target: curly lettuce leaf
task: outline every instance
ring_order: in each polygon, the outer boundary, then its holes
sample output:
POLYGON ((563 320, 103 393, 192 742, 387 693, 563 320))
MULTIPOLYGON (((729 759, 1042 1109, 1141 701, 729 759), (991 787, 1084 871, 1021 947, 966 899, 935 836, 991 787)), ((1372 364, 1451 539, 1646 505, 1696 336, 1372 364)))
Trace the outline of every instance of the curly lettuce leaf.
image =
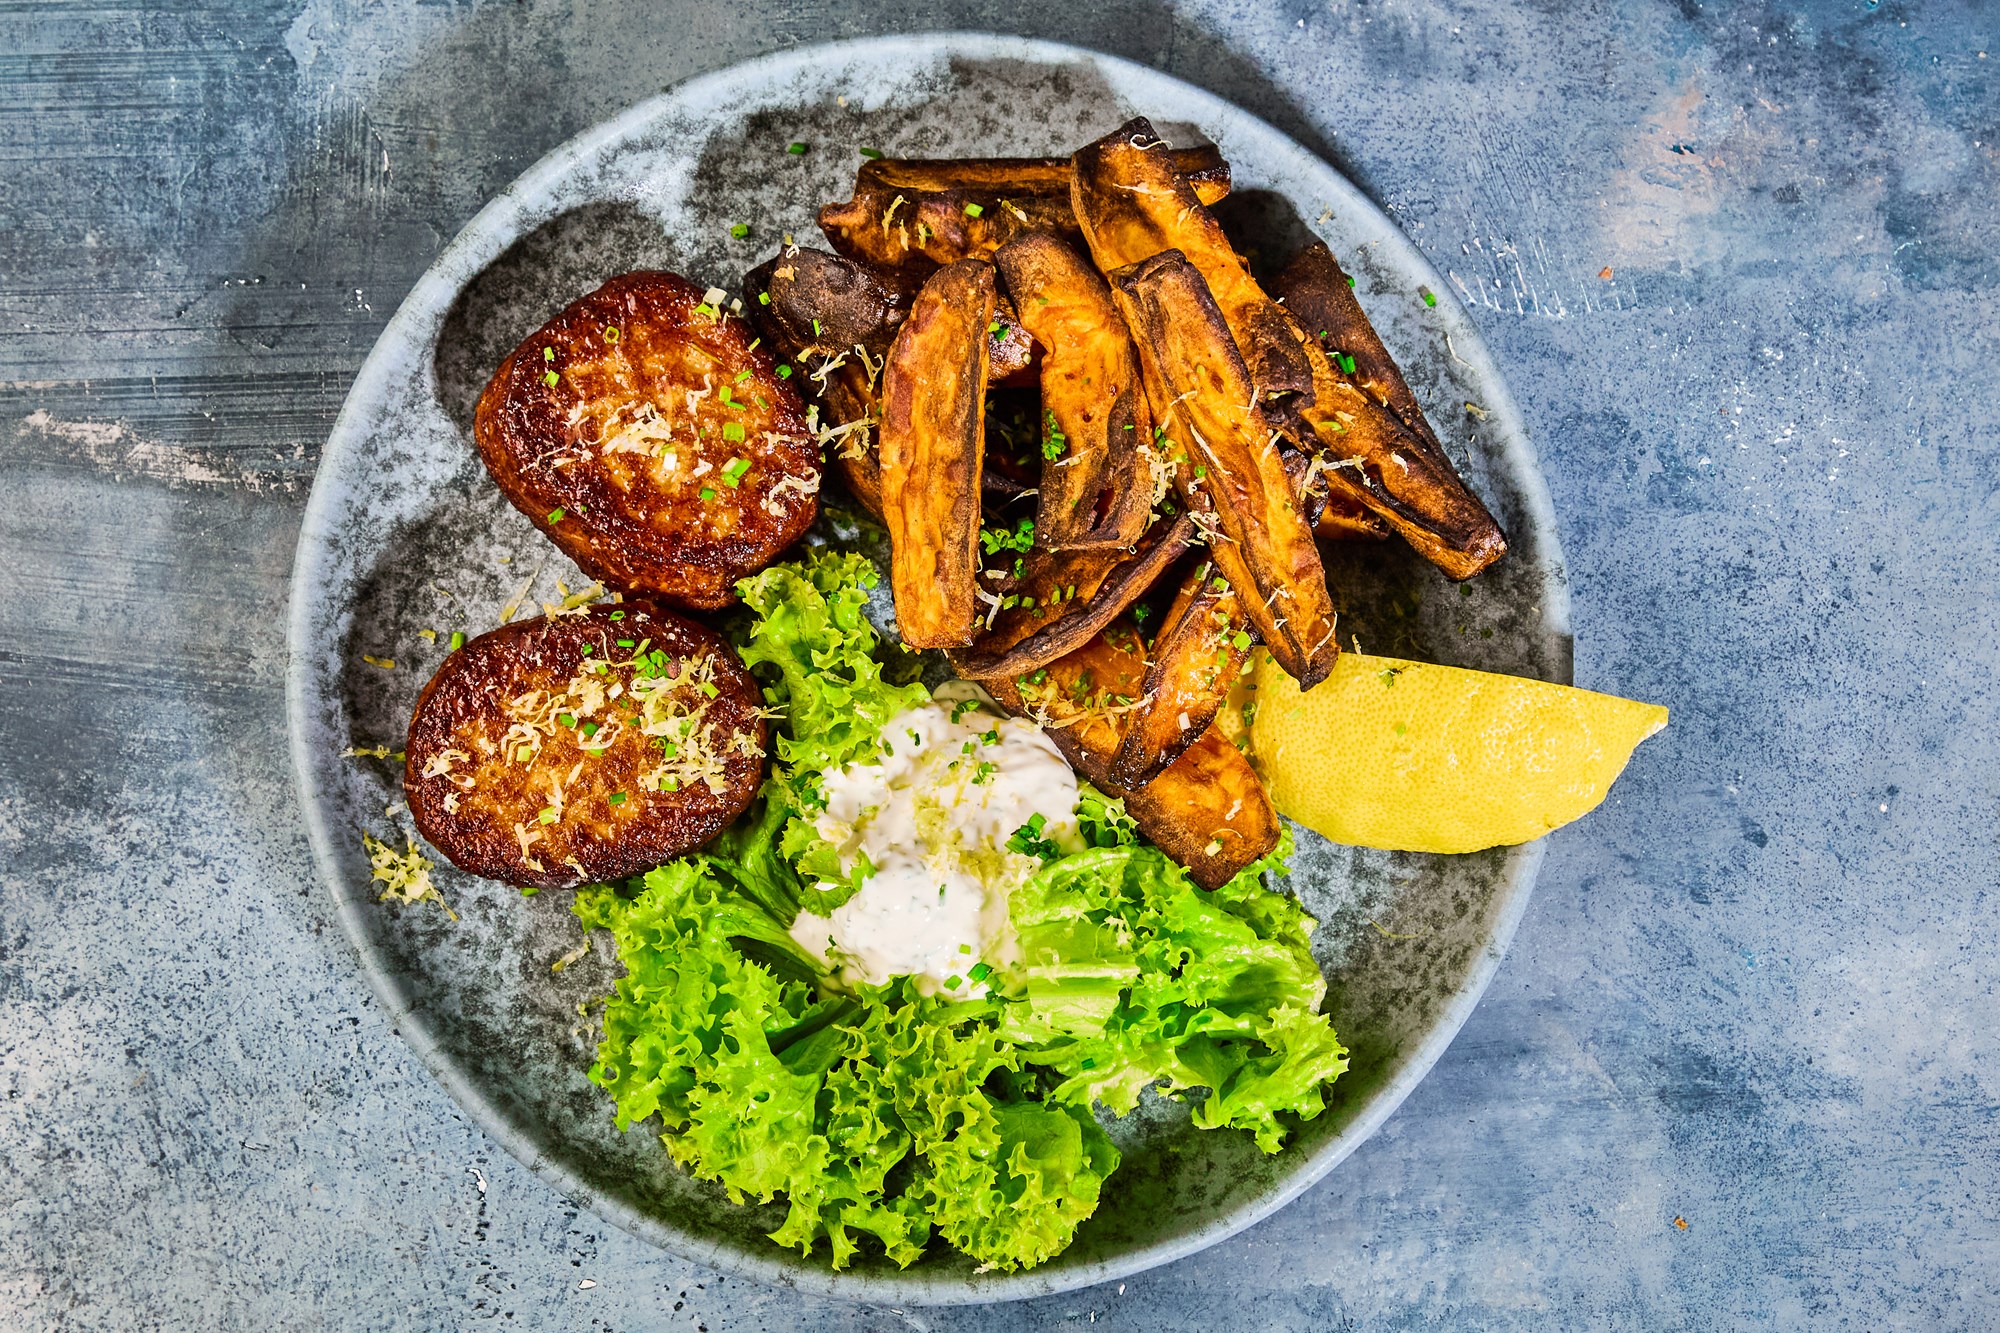
POLYGON ((865 615, 867 592, 878 581, 875 567, 860 554, 817 551, 797 563, 777 565, 737 583, 738 593, 755 616, 739 649, 744 661, 766 681, 766 700, 779 714, 777 770, 764 787, 765 809, 784 813, 760 835, 772 860, 798 868, 782 886, 790 890, 783 920, 795 917, 802 896, 801 875, 813 881, 811 910, 824 915, 854 896, 872 867, 843 871, 838 855, 821 839, 808 813, 822 806, 820 778, 823 773, 876 755, 881 726, 896 714, 928 701, 928 692, 920 683, 894 684, 886 679, 880 659, 881 639, 865 615))

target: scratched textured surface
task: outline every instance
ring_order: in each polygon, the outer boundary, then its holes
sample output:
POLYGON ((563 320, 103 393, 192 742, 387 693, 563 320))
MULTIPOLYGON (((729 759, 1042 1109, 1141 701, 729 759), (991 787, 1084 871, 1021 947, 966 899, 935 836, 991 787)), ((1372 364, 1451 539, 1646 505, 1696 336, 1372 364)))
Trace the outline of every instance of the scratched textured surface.
POLYGON ((1537 438, 1571 570, 1578 682, 1668 702, 1677 713, 1598 814, 1556 836, 1512 954, 1460 1040, 1386 1128, 1322 1185, 1265 1224, 1200 1256, 1117 1285, 1004 1308, 909 1313, 828 1305, 700 1271, 571 1208, 470 1126, 381 1019, 311 872, 285 769, 281 630, 291 552, 319 441, 382 320, 476 207, 553 144, 662 85, 766 49, 876 29, 855 3, 130 6, 0 6, 0 529, 0 1327, 575 1325, 811 1329, 1499 1327, 1990 1327, 2000 1316, 2000 1091, 1995 1088, 2000 792, 1995 769, 2000 453, 1993 439, 2000 241, 1989 15, 1943 5, 1700 6, 914 3, 894 16, 906 28, 991 27, 1075 41, 1159 65, 1235 100, 1326 155, 1382 203, 1464 290, 1537 438))

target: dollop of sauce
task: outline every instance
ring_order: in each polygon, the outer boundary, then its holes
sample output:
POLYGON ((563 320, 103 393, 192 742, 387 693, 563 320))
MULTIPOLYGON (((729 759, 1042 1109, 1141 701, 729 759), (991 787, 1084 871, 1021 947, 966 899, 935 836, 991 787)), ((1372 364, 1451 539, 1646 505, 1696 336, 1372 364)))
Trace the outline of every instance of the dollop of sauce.
MULTIPOLYGON (((1032 722, 1005 717, 973 685, 954 681, 939 687, 932 701, 892 718, 880 732, 881 757, 824 774, 825 808, 815 819, 818 832, 837 852, 849 876, 863 861, 873 868, 856 894, 825 916, 802 910, 790 932, 842 982, 879 984, 897 976, 914 976, 925 991, 969 999, 985 993, 986 972, 1012 961, 1007 894, 1042 866, 1039 857, 1007 850, 1009 837, 1040 814, 1041 837, 1065 847, 1078 847, 1076 777, 1051 740, 1032 722)), ((810 907, 816 886, 808 886, 805 904, 810 907)))

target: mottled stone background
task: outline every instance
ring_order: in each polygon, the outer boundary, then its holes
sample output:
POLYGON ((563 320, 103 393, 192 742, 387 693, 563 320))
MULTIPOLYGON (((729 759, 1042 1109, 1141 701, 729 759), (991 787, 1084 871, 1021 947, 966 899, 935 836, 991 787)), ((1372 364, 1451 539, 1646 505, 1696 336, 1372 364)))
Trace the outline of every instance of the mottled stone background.
POLYGON ((2000 555, 2000 221, 1993 13, 1941 4, 1120 3, 913 0, 883 17, 853 0, 440 4, 0 3, 0 1202, 0 1324, 8 1328, 581 1326, 805 1329, 1591 1327, 1992 1328, 2000 1319, 2000 873, 1995 565, 2000 555), (1341 167, 1399 220, 1467 296, 1538 440, 1571 566, 1578 683, 1670 703, 1675 725, 1645 747, 1605 808, 1557 836, 1512 956, 1450 1053, 1382 1133, 1291 1209, 1202 1256, 1112 1287, 992 1310, 901 1312, 826 1305, 704 1273, 579 1213, 472 1129, 383 1022, 311 870, 285 764, 282 627, 292 546, 318 448, 362 356, 410 283, 487 197, 560 140, 673 81, 774 47, 889 29, 984 28, 1069 40, 1155 64, 1260 112, 1341 167))

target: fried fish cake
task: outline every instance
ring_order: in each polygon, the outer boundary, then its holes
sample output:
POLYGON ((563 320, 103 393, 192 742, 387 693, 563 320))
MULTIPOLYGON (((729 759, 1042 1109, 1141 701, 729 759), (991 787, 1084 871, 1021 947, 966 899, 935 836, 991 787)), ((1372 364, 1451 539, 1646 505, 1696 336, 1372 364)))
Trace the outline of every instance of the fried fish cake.
POLYGON ((710 630, 641 601, 514 623, 481 635, 450 656, 419 697, 406 742, 405 798, 418 828, 451 862, 470 873, 523 886, 562 888, 633 875, 672 860, 706 843, 747 808, 761 783, 767 740, 759 687, 726 641, 710 630))
POLYGON ((506 497, 586 572, 614 587, 648 592, 679 606, 711 610, 733 603, 735 581, 764 567, 805 532, 817 513, 821 458, 803 403, 747 321, 724 308, 721 296, 669 272, 634 272, 614 279, 568 307, 521 344, 501 365, 479 400, 474 435, 484 463, 506 497))

